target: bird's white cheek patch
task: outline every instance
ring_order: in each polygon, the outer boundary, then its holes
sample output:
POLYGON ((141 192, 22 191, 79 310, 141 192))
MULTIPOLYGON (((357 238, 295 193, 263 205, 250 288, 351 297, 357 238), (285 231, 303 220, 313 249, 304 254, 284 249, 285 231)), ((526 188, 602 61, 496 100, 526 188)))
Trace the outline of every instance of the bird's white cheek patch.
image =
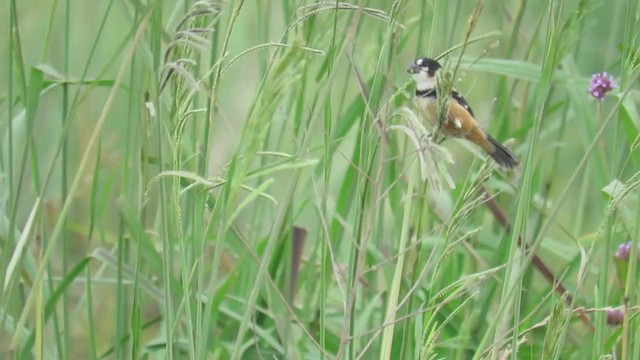
POLYGON ((462 123, 460 119, 459 118, 455 118, 454 121, 454 125, 456 129, 461 129, 462 127, 462 123))
POLYGON ((434 89, 436 86, 435 82, 435 78, 433 79, 426 78, 426 76, 420 73, 416 74, 411 75, 414 79, 416 83, 416 88, 419 90, 427 90, 434 89))

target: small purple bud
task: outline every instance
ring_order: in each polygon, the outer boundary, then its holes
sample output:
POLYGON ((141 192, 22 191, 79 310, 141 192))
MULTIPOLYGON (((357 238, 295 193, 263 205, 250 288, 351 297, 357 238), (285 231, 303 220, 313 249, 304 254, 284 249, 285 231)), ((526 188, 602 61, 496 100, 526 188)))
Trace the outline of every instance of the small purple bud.
POLYGON ((613 309, 607 310, 607 324, 611 326, 618 326, 623 323, 624 317, 624 312, 622 308, 615 308, 613 309))
POLYGON ((627 241, 627 242, 620 244, 615 254, 615 257, 625 262, 629 260, 629 257, 631 249, 632 244, 631 241, 627 241))

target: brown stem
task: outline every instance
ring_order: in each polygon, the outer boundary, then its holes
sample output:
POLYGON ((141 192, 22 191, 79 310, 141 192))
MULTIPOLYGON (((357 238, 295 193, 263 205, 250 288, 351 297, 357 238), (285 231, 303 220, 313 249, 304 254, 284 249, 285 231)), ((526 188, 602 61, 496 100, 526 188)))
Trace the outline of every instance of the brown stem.
MULTIPOLYGON (((554 274, 551 270, 537 254, 533 254, 532 263, 547 281, 554 286, 554 290, 562 297, 565 293, 568 295, 564 298, 569 306, 573 303, 573 296, 566 288, 561 280, 556 278, 554 274)), ((481 191, 485 197, 485 203, 497 221, 507 232, 511 231, 511 225, 505 211, 500 206, 492 195, 482 186, 481 191)), ((579 316, 583 323, 593 329, 593 326, 587 316, 583 313, 579 313, 579 316)), ((530 251, 531 247, 528 243, 524 242, 524 247, 526 252, 530 251)), ((523 246, 523 240, 521 234, 518 237, 518 245, 523 246)))
POLYGON ((289 301, 292 305, 296 291, 298 282, 303 251, 306 237, 307 237, 307 233, 306 229, 295 226, 293 228, 293 236, 291 267, 291 275, 289 289, 289 301))

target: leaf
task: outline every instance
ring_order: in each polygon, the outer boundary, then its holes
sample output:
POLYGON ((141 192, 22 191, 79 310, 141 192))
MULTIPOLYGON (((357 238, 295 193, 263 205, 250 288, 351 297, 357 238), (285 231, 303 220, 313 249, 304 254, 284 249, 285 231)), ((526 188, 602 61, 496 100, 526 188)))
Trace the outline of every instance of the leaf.
MULTIPOLYGON (((50 296, 45 306, 44 319, 44 323, 47 323, 47 321, 55 311, 57 302, 68 290, 69 286, 72 285, 76 278, 81 275, 92 259, 90 256, 81 260, 74 268, 70 270, 66 277, 64 277, 57 288, 50 296)), ((19 358, 27 359, 32 357, 31 352, 34 348, 33 346, 35 339, 36 332, 34 331, 26 341, 24 346, 22 347, 24 352, 22 354, 19 358)))
MULTIPOLYGON (((542 75, 542 67, 539 65, 523 61, 502 59, 484 58, 476 62, 474 57, 463 56, 460 66, 461 68, 475 71, 486 72, 532 82, 539 82, 542 75)), ((552 82, 558 85, 570 87, 577 87, 588 88, 590 79, 585 77, 576 76, 560 70, 556 70, 553 74, 552 78, 552 82)))
POLYGON ((636 103, 631 97, 625 97, 622 102, 622 105, 620 113, 620 123, 627 141, 630 147, 629 151, 629 155, 632 159, 636 168, 640 165, 640 153, 633 151, 637 148, 640 134, 640 115, 637 108, 636 103))
POLYGON ((601 190, 611 198, 611 203, 618 212, 620 219, 623 223, 628 231, 633 234, 636 227, 636 215, 638 203, 638 199, 640 195, 635 187, 639 184, 632 179, 626 184, 624 184, 617 179, 612 181, 601 190))

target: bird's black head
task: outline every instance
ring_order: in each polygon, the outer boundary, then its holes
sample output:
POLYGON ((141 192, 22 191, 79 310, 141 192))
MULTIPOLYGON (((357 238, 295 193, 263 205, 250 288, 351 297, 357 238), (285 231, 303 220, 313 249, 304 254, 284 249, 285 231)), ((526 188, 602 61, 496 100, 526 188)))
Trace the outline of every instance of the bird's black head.
POLYGON ((419 58, 409 65, 407 72, 411 74, 426 73, 427 76, 431 77, 435 76, 436 71, 442 67, 436 60, 429 58, 419 58))

